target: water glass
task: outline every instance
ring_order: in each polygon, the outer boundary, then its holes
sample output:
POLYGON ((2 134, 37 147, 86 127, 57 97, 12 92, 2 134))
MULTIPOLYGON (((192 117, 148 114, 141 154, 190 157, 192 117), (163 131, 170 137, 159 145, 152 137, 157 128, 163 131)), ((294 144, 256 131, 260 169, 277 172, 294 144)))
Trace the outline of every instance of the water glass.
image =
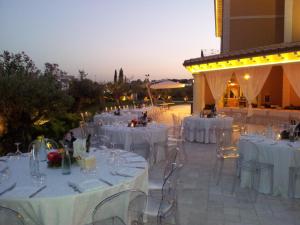
POLYGON ((33 175, 31 176, 32 180, 33 186, 38 186, 36 187, 42 186, 46 184, 46 180, 47 180, 46 174, 42 173, 38 173, 40 174, 33 175))

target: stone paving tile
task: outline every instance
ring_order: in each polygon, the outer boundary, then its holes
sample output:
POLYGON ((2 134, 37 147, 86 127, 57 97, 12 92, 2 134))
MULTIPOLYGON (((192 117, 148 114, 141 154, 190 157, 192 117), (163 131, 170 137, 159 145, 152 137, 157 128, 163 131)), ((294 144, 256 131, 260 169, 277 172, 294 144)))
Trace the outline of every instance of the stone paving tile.
MULTIPOLYGON (((232 184, 234 176, 234 166, 233 162, 226 163, 224 169, 224 173, 219 185, 216 185, 216 178, 213 173, 215 158, 215 145, 211 144, 187 143, 185 146, 188 156, 187 162, 181 170, 178 187, 178 211, 179 225, 300 225, 300 200, 292 200, 284 198, 266 195, 258 194, 254 202, 255 195, 247 189, 243 189, 237 186, 234 193, 231 193, 232 189, 232 184)), ((152 176, 157 177, 161 177, 162 165, 152 176)))

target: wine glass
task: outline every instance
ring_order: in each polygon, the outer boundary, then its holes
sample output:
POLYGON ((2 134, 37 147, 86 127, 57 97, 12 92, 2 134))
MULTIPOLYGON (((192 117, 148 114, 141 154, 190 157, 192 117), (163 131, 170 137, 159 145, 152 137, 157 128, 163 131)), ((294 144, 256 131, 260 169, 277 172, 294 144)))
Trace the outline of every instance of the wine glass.
POLYGON ((19 145, 22 144, 20 142, 16 142, 13 144, 15 144, 17 149, 16 150, 15 155, 18 160, 19 158, 22 153, 19 149, 19 145))

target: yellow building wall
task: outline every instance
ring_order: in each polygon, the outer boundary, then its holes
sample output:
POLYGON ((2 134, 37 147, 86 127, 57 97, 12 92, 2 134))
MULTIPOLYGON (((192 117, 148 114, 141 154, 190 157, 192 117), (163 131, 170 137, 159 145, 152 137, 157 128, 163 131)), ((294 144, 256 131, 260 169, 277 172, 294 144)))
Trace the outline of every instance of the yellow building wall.
POLYGON ((231 21, 230 34, 230 50, 236 50, 252 48, 262 46, 283 42, 284 35, 283 31, 284 23, 283 19, 279 18, 280 19, 251 19, 235 20, 231 21))
POLYGON ((230 7, 230 11, 231 17, 234 16, 249 16, 268 15, 272 15, 276 14, 279 15, 283 15, 284 11, 285 0, 253 0, 249 1, 241 0, 231 0, 230 7))
POLYGON ((248 1, 234 0, 230 0, 230 14, 229 37, 229 50, 236 50, 252 48, 257 47, 279 43, 283 42, 284 38, 284 0, 254 0, 248 1))
POLYGON ((300 106, 300 99, 296 94, 296 93, 292 87, 291 86, 290 97, 290 105, 296 106, 300 106))
POLYGON ((293 19, 292 30, 293 28, 292 37, 293 41, 300 41, 300 0, 294 0, 293 11, 293 19))
POLYGON ((269 95, 270 97, 270 104, 272 105, 276 105, 281 106, 282 104, 282 99, 283 81, 282 83, 283 77, 283 71, 281 66, 276 66, 272 67, 271 71, 260 93, 261 101, 260 101, 262 105, 267 103, 265 101, 265 96, 269 95))

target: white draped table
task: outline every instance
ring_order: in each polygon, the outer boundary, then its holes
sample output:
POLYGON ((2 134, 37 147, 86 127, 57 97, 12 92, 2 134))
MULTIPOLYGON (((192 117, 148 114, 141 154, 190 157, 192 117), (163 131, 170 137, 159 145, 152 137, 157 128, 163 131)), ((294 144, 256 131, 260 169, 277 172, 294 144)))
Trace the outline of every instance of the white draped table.
POLYGON ((184 119, 183 123, 184 131, 184 136, 187 141, 194 142, 192 141, 203 143, 216 143, 215 130, 216 129, 231 129, 232 125, 233 119, 232 117, 223 117, 205 118, 197 116, 190 116, 185 118, 184 119))
MULTIPOLYGON (((29 172, 29 157, 22 157, 18 160, 14 159, 8 160, 7 163, 11 171, 11 176, 5 184, 0 184, 0 191, 16 181, 16 187, 12 190, 0 196, 0 205, 8 207, 17 211, 22 214, 28 224, 33 225, 80 225, 87 224, 92 222, 92 213, 97 204, 106 198, 116 193, 129 189, 137 189, 147 193, 148 189, 148 164, 143 158, 133 153, 118 150, 123 159, 123 164, 117 169, 121 172, 133 176, 131 177, 116 176, 111 175, 111 168, 108 164, 111 152, 107 150, 93 152, 97 160, 97 167, 95 173, 83 173, 78 166, 72 165, 71 175, 62 175, 60 168, 47 168, 46 162, 40 162, 40 169, 46 174, 46 182, 47 188, 42 191, 32 198, 28 196, 39 188, 33 185, 29 172), (83 193, 76 193, 68 184, 69 180, 83 190, 83 193), (99 180, 100 178, 104 179, 114 185, 110 186, 99 180)), ((115 207, 122 207, 122 202, 115 207)), ((125 213, 126 209, 119 209, 125 213)))
MULTIPOLYGON (((258 158, 260 162, 266 163, 274 165, 273 178, 273 190, 271 190, 270 183, 270 174, 266 171, 262 172, 259 185, 259 192, 267 194, 279 195, 284 196, 288 196, 289 176, 289 168, 291 167, 300 166, 300 142, 290 142, 286 140, 275 141, 267 138, 263 136, 253 135, 246 136, 242 136, 239 143, 239 150, 242 155, 244 160, 250 160, 254 158, 255 152, 252 148, 253 143, 258 149, 258 158)), ((250 187, 251 181, 251 177, 249 173, 245 171, 241 175, 241 187, 250 187)), ((299 181, 296 185, 296 196, 300 198, 300 184, 299 181)))
MULTIPOLYGON (((153 148, 155 144, 160 143, 166 143, 167 139, 167 126, 160 124, 154 124, 148 123, 147 127, 129 127, 125 125, 106 125, 101 127, 101 133, 109 137, 111 142, 115 144, 123 144, 126 151, 130 151, 130 147, 132 143, 149 143, 152 148, 153 148)), ((155 149, 157 150, 156 154, 156 161, 160 161, 165 159, 165 149, 161 148, 155 149)))

